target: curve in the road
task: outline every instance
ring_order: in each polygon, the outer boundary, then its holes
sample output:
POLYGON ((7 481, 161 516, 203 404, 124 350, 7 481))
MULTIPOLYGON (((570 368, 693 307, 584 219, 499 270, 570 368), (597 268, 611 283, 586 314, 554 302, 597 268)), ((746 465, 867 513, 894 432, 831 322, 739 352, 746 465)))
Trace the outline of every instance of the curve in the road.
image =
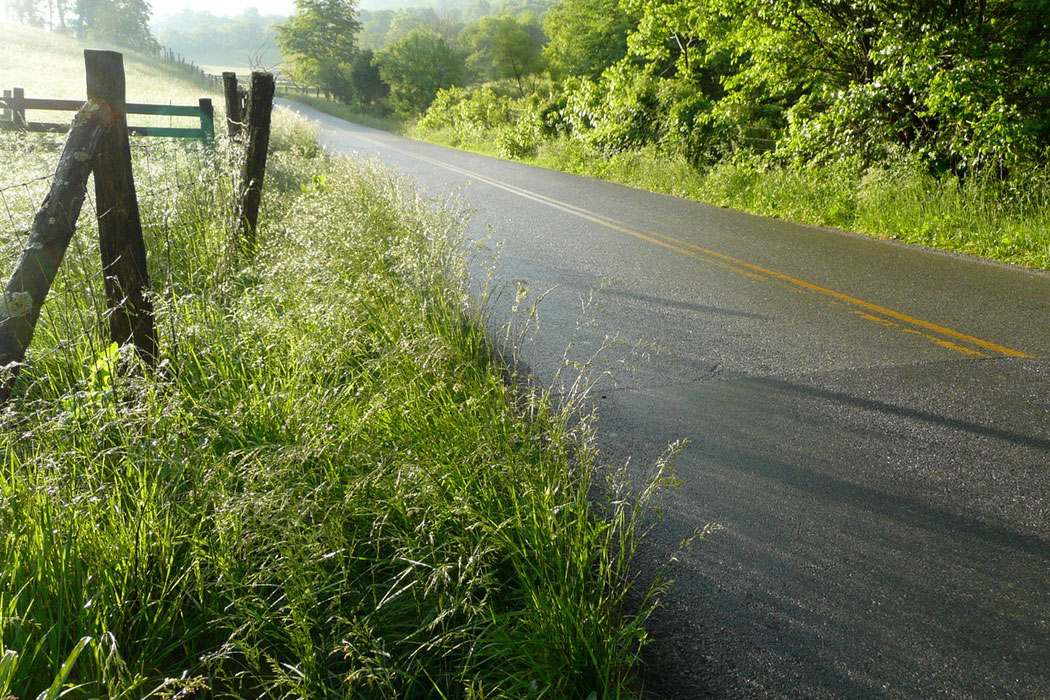
POLYGON ((987 357, 994 355, 1023 358, 1034 358, 1031 354, 979 338, 800 279, 655 231, 644 233, 629 228, 622 222, 562 201, 456 166, 359 135, 359 139, 496 187, 521 197, 571 214, 605 227, 710 264, 718 265, 752 278, 789 284, 856 308, 851 311, 863 319, 908 333, 918 334, 933 343, 968 356, 987 357), (917 327, 929 332, 918 331, 907 326, 917 327))

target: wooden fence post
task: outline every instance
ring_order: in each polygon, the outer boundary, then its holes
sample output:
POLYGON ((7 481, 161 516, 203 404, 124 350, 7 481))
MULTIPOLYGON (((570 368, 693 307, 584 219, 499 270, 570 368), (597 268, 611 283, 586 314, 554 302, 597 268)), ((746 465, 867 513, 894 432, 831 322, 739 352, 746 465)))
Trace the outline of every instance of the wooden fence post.
POLYGON ((151 367, 157 358, 157 343, 152 304, 148 296, 149 282, 145 248, 133 176, 126 115, 125 77, 122 54, 110 51, 84 50, 88 99, 97 102, 113 113, 114 127, 102 144, 94 172, 99 238, 108 308, 111 340, 120 346, 132 340, 140 357, 151 367))
POLYGON ((210 98, 199 98, 199 108, 201 112, 201 129, 204 135, 203 141, 206 145, 214 143, 215 134, 214 125, 214 107, 210 98))
POLYGON ((87 179, 93 168, 102 143, 113 125, 113 113, 90 101, 75 116, 47 196, 34 218, 33 227, 14 272, 7 285, 0 300, 0 403, 9 397, 32 338, 41 309, 72 238, 86 193, 87 179))
POLYGON ((13 116, 13 120, 15 124, 24 128, 27 122, 26 118, 25 97, 23 88, 13 88, 13 102, 12 106, 13 116))
POLYGON ((244 189, 239 207, 238 228, 238 242, 243 245, 244 251, 249 257, 254 255, 257 243, 256 232, 264 182, 270 130, 271 113, 275 86, 273 74, 258 71, 252 73, 247 130, 247 143, 246 156, 242 171, 241 183, 244 189))
MULTIPOLYGON (((0 108, 0 121, 12 121, 13 119, 12 112, 5 102, 4 108, 0 108)), ((6 88, 3 92, 3 97, 9 100, 12 96, 12 91, 6 88)))
POLYGON ((223 72, 222 77, 224 90, 226 119, 228 134, 231 140, 235 140, 240 136, 243 118, 236 73, 232 72, 223 72))

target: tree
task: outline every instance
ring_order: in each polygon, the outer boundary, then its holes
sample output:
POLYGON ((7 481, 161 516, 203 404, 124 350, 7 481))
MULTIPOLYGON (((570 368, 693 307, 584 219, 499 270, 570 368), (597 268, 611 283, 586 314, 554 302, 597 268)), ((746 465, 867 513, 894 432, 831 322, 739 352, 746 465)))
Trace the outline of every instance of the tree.
POLYGON ((391 87, 390 100, 393 110, 407 116, 422 113, 433 100, 438 90, 462 83, 464 74, 464 57, 434 32, 423 29, 416 29, 400 40, 380 50, 375 56, 375 63, 383 80, 391 87))
POLYGON ((367 112, 379 113, 383 111, 383 104, 390 92, 390 86, 384 83, 374 62, 374 52, 370 49, 365 49, 356 54, 352 65, 351 72, 354 94, 354 102, 361 109, 367 112))
POLYGON ((63 31, 67 29, 66 16, 70 8, 70 0, 6 0, 5 5, 7 17, 21 23, 32 26, 46 28, 53 31, 63 31))
POLYGON ((360 28, 353 0, 296 0, 296 13, 285 22, 277 26, 277 43, 294 79, 309 84, 315 85, 335 94, 341 100, 348 102, 353 98, 352 65, 356 50, 355 36, 360 28))
POLYGON ((71 0, 47 0, 50 30, 64 32, 68 29, 67 24, 67 14, 70 8, 71 0))
POLYGON ((400 40, 416 29, 430 30, 452 45, 460 32, 462 25, 457 18, 449 14, 440 15, 431 7, 424 8, 408 8, 397 11, 391 19, 388 30, 384 38, 383 45, 390 44, 400 40))
POLYGON ((375 50, 382 47, 386 42, 388 33, 395 14, 393 10, 385 10, 373 11, 361 10, 360 15, 362 27, 358 37, 359 48, 375 50))
POLYGON ((37 0, 7 0, 5 4, 6 12, 8 17, 20 23, 37 27, 43 27, 45 24, 40 5, 42 4, 37 0))
POLYGON ((75 25, 78 37, 92 39, 99 39, 135 49, 151 52, 156 51, 157 43, 150 30, 149 25, 152 12, 150 4, 145 0, 77 0, 75 7, 77 18, 75 25))
POLYGON ((617 0, 564 0, 550 8, 544 19, 543 28, 550 40, 543 52, 553 70, 562 74, 596 77, 607 67, 617 62, 627 54, 627 36, 636 25, 635 20, 625 11, 617 0))
POLYGON ((267 66, 279 63, 279 52, 274 39, 273 26, 287 19, 286 15, 261 15, 255 8, 248 8, 240 16, 220 17, 209 12, 186 9, 153 23, 154 30, 161 44, 184 55, 191 56, 200 63, 208 63, 216 65, 244 65, 267 66))
POLYGON ((1050 119, 1045 106, 1050 100, 1050 43, 1045 39, 1050 10, 1046 0, 947 0, 939 3, 903 0, 622 0, 626 9, 640 19, 627 42, 634 58, 658 65, 658 75, 701 86, 704 76, 715 79, 703 91, 715 99, 710 116, 741 136, 757 129, 777 135, 777 153, 800 162, 848 157, 865 165, 902 151, 918 157, 935 170, 949 169, 960 173, 992 167, 1002 173, 1020 162, 1038 163, 1050 148, 1050 119))
POLYGON ((525 76, 539 72, 543 67, 541 50, 545 37, 538 23, 528 15, 521 20, 510 16, 492 17, 485 17, 464 29, 462 40, 473 52, 469 60, 473 68, 483 76, 491 79, 510 78, 515 80, 521 97, 525 96, 523 82, 525 76))

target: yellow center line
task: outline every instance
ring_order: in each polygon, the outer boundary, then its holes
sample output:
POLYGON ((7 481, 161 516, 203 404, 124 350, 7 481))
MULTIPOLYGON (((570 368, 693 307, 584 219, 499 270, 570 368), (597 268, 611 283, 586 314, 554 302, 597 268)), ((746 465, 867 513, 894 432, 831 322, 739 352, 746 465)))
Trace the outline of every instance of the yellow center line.
MULTIPOLYGON (((766 281, 775 280, 886 317, 1002 355, 1019 358, 1034 358, 1030 354, 982 339, 797 278, 698 245, 666 234, 652 231, 644 233, 628 228, 624 223, 580 207, 462 168, 354 133, 356 138, 462 175, 524 198, 573 215, 613 230, 748 277, 766 281)), ((968 355, 986 357, 986 354, 928 334, 900 327, 901 330, 913 332, 940 346, 968 355)), ((858 314, 867 319, 883 323, 884 319, 858 314)))
POLYGON ((667 240, 673 241, 704 253, 806 289, 918 327, 978 346, 994 352, 1013 357, 1032 358, 1029 354, 944 327, 891 309, 772 270, 663 234, 655 234, 667 240))

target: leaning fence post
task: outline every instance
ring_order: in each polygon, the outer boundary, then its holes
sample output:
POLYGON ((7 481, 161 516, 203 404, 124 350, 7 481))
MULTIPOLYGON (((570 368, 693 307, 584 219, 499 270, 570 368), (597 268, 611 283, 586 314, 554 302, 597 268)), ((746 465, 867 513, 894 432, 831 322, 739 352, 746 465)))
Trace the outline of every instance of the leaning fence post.
POLYGON ((223 72, 222 77, 224 90, 226 119, 228 134, 231 140, 237 139, 240 135, 243 117, 241 113, 241 103, 238 88, 236 72, 223 72))
POLYGON ((122 54, 110 51, 84 50, 88 99, 98 102, 113 113, 114 127, 103 142, 94 172, 99 237, 105 288, 108 303, 111 340, 120 346, 132 340, 140 357, 150 365, 156 362, 157 344, 152 304, 148 296, 149 284, 146 256, 133 176, 126 115, 125 77, 122 54))
POLYGON ((201 129, 203 133, 203 141, 205 145, 209 144, 214 142, 214 107, 210 98, 201 98, 199 101, 199 107, 201 114, 200 123, 201 121, 201 129))
POLYGON ((244 189, 238 211, 238 241, 243 245, 245 253, 249 256, 254 255, 256 248, 256 231, 264 181, 270 129, 271 114, 275 85, 273 74, 253 71, 252 75, 247 126, 247 145, 241 180, 244 189))
POLYGON ((47 196, 33 220, 33 226, 21 256, 0 300, 0 403, 9 397, 31 341, 41 309, 72 238, 86 193, 87 179, 94 165, 101 145, 113 124, 113 114, 90 100, 75 116, 47 196))

